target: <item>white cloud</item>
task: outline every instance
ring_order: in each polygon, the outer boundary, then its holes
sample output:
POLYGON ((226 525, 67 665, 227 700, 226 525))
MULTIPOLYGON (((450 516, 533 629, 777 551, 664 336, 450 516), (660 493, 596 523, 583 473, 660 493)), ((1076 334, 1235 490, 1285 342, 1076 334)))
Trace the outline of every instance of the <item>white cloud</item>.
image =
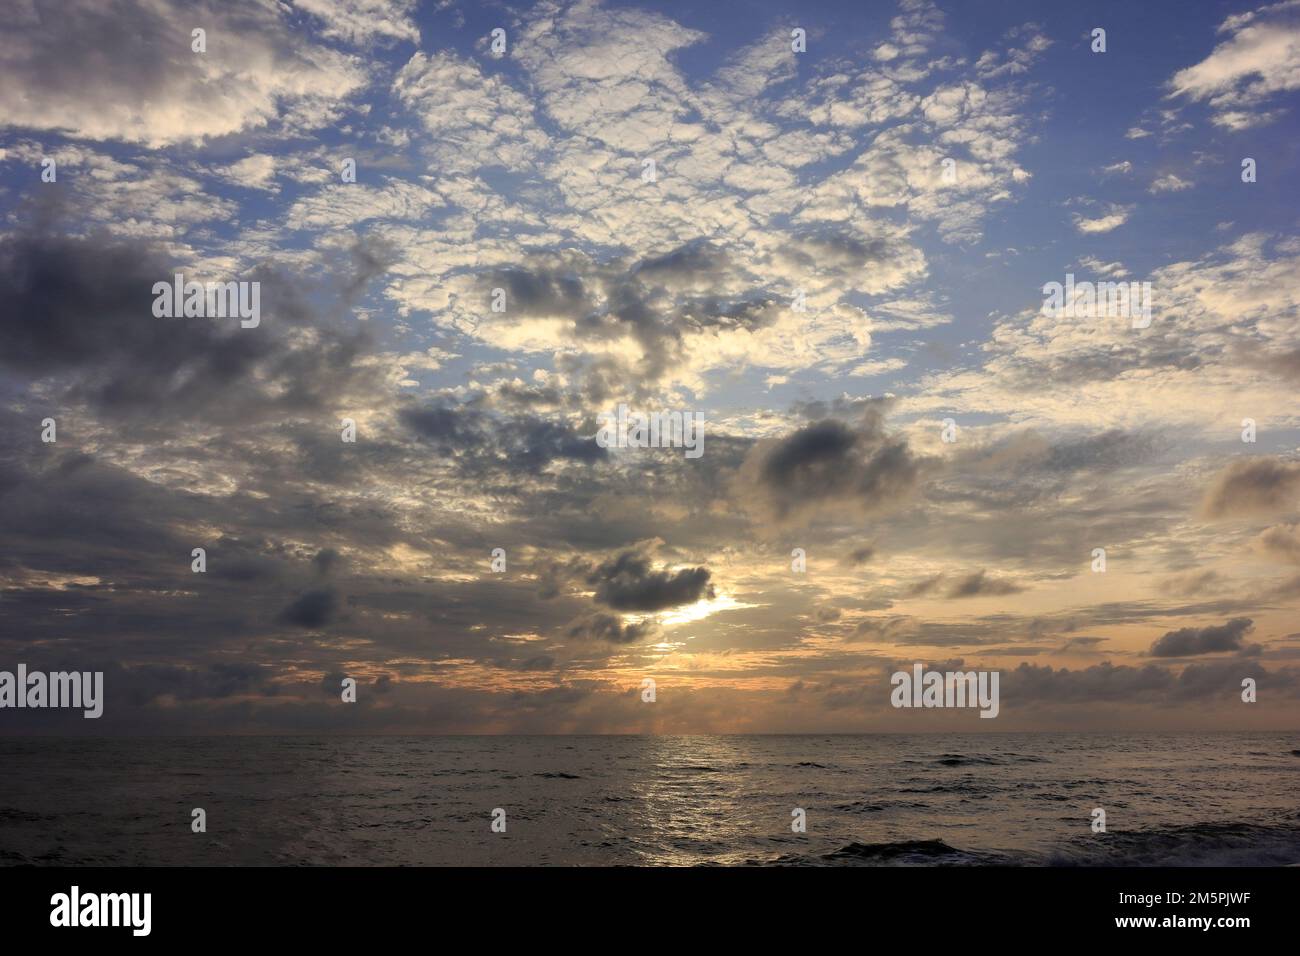
POLYGON ((869 377, 876 376, 901 369, 907 366, 908 362, 904 359, 898 358, 890 358, 866 362, 858 365, 846 373, 851 376, 862 377, 869 377))
POLYGON ((1072 220, 1077 231, 1083 234, 1096 234, 1110 232, 1122 225, 1128 220, 1132 208, 1110 204, 1106 213, 1099 217, 1089 218, 1078 213, 1072 214, 1072 220))
POLYGON ((1159 177, 1153 181, 1149 189, 1150 193, 1157 194, 1167 192, 1179 192, 1190 188, 1195 184, 1190 181, 1182 179, 1175 174, 1169 173, 1159 177))
POLYGON ((567 7, 545 0, 530 11, 514 53, 540 91, 542 107, 552 119, 567 130, 581 133, 616 150, 643 156, 699 134, 681 127, 693 104, 686 82, 670 59, 676 51, 704 40, 705 34, 685 28, 660 14, 634 9, 605 9, 595 0, 581 0, 567 7))
POLYGON ((1270 359, 1284 361, 1300 338, 1300 250, 1252 233, 1199 258, 1170 264, 1146 276, 1126 276, 1151 283, 1152 325, 1134 330, 1128 318, 1063 318, 1042 314, 1041 299, 1015 317, 1000 320, 985 348, 987 359, 982 368, 936 374, 920 381, 914 394, 899 406, 908 411, 955 409, 1003 416, 1021 423, 1046 427, 1133 428, 1175 424, 1191 435, 1235 435, 1246 408, 1262 427, 1296 427, 1300 422, 1292 381, 1270 367, 1270 359))
POLYGON ((429 55, 417 51, 398 74, 392 88, 404 104, 414 112, 432 136, 428 148, 442 167, 459 173, 494 165, 517 171, 529 167, 550 141, 533 120, 534 103, 499 75, 486 73, 472 60, 447 51, 429 55))
POLYGON ((326 25, 323 35, 329 38, 346 40, 355 43, 364 43, 379 39, 407 40, 416 43, 420 43, 420 32, 411 17, 415 7, 415 0, 293 0, 295 6, 321 19, 326 25))
POLYGON ((421 186, 399 180, 388 180, 382 186, 374 187, 360 183, 334 183, 316 193, 297 200, 289 210, 285 218, 289 229, 318 229, 347 226, 373 219, 406 220, 422 218, 433 208, 442 206, 446 203, 439 194, 421 186))
POLYGON ((1106 262, 1093 256, 1084 256, 1079 261, 1079 265, 1093 274, 1108 278, 1114 278, 1128 275, 1128 269, 1120 262, 1106 262))
POLYGON ((1168 83, 1174 95, 1209 103, 1215 124, 1236 130, 1269 122, 1279 113, 1265 108, 1264 103, 1275 94, 1300 89, 1300 2, 1290 0, 1227 18, 1218 31, 1229 35, 1229 39, 1219 44, 1205 60, 1175 73, 1168 83))
POLYGON ((274 181, 277 164, 276 158, 267 154, 255 154, 227 166, 219 173, 230 182, 249 188, 270 191, 279 191, 274 181))

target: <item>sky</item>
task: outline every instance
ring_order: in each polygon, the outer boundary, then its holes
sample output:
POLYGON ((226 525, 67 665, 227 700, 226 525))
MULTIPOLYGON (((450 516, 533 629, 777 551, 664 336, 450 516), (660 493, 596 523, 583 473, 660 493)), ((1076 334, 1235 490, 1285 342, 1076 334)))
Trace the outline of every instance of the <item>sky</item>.
POLYGON ((679 733, 1295 729, 1300 712, 1300 204, 1300 2, 1016 3, 545 2, 6 0, 0 48, 0 667, 105 672, 105 714, 4 710, 0 733, 679 733), (892 708, 890 674, 914 667, 1000 673, 1000 714, 892 708), (260 318, 157 315, 154 286, 180 273, 192 281, 258 283, 260 318), (618 408, 703 416, 702 454, 599 442, 598 426, 618 408), (1068 279, 1145 287, 1148 317, 1046 309, 1046 287, 1068 279))

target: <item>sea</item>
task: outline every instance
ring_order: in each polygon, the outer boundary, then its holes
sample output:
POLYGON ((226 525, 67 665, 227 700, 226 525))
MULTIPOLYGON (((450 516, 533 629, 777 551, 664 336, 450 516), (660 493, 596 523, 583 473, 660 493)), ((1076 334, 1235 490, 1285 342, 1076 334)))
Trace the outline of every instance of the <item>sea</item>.
POLYGON ((645 736, 243 736, 164 738, 0 738, 0 863, 8 865, 473 866, 1264 866, 1300 864, 1300 733, 1153 734, 1020 734, 645 736), (198 808, 206 826, 195 832, 198 808))

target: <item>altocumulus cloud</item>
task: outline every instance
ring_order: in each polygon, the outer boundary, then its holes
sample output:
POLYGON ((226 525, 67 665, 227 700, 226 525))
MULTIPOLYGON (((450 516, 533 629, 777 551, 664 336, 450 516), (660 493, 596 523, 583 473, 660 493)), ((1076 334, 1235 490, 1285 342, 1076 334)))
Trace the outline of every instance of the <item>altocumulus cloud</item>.
POLYGON ((1250 618, 1235 618, 1219 625, 1196 628, 1184 628, 1168 632, 1151 645, 1150 654, 1156 657, 1182 657, 1203 654, 1243 650, 1242 639, 1255 628, 1250 618))

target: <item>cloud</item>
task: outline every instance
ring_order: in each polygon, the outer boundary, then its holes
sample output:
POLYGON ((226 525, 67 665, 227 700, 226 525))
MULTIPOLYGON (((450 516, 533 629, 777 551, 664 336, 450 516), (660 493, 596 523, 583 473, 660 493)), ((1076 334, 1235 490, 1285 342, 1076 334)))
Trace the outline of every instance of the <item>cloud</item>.
POLYGON ((919 597, 931 594, 947 583, 944 595, 947 599, 1015 594, 1024 591, 1024 587, 1011 581, 990 576, 983 569, 951 579, 945 574, 938 574, 919 580, 905 590, 904 594, 908 597, 919 597))
POLYGON ((416 52, 398 73, 393 83, 393 91, 433 137, 423 146, 447 172, 469 171, 484 166, 501 166, 515 171, 530 168, 551 140, 534 121, 535 101, 510 85, 500 74, 487 73, 473 60, 449 51, 432 53, 416 52))
POLYGON ((1215 124, 1231 130, 1250 128, 1273 120, 1280 112, 1265 107, 1277 94, 1300 89, 1300 4, 1290 0, 1227 17, 1217 31, 1228 36, 1205 59, 1174 74, 1168 83, 1172 96, 1184 96, 1193 101, 1208 103, 1215 124))
POLYGON ((625 623, 616 615, 595 612, 573 623, 566 632, 568 637, 580 640, 592 640, 603 641, 615 644, 635 644, 656 632, 653 620, 636 623, 625 623))
POLYGON ((285 623, 308 629, 319 629, 330 623, 337 615, 339 604, 337 592, 331 588, 308 591, 299 596, 281 613, 279 620, 285 623))
POLYGON ((334 548, 322 548, 312 559, 312 564, 318 573, 324 575, 328 574, 337 567, 341 559, 339 554, 334 548))
POLYGON ((1088 218, 1078 213, 1072 214, 1072 220, 1077 231, 1084 235, 1106 233, 1112 231, 1127 222, 1131 209, 1126 207, 1111 204, 1107 213, 1097 218, 1088 218))
POLYGON ((1023 663, 1013 670, 1003 674, 1001 692, 1005 707, 1011 701, 1095 702, 1099 701, 1126 702, 1167 694, 1177 681, 1171 670, 1151 664, 1139 668, 1103 662, 1086 668, 1075 670, 1023 663))
POLYGON ((618 150, 644 156, 680 135, 690 135, 685 120, 690 111, 686 83, 671 59, 674 52, 703 40, 706 35, 678 24, 658 13, 628 8, 610 9, 586 0, 568 5, 550 2, 538 3, 524 24, 513 54, 529 72, 540 94, 543 108, 562 129, 582 135, 618 150))
MULTIPOLYGON (((1294 485, 1300 246, 1287 223, 1219 210, 1205 190, 1167 190, 1139 221, 1128 202, 1168 174, 1142 138, 1127 161, 1104 136, 1082 145, 1074 170, 1114 188, 1103 200, 1070 200, 1038 164, 1054 91, 1075 96, 1049 54, 1048 26, 990 22, 988 47, 965 47, 932 3, 906 1, 876 35, 810 31, 808 56, 790 53, 789 26, 757 22, 740 40, 708 19, 579 0, 502 11, 510 50, 498 58, 455 6, 357 0, 161 4, 122 0, 119 25, 26 2, 49 21, 37 46, 56 82, 42 88, 30 50, 0 37, 0 106, 30 87, 45 112, 5 139, 0 294, 0 650, 11 659, 113 657, 114 686, 138 691, 117 730, 629 731, 863 730, 862 714, 890 714, 873 645, 930 648, 1005 669, 1049 653, 1054 663, 1136 660, 1174 623, 1251 619, 1262 644, 1144 667, 1032 672, 1060 694, 1063 729, 1121 719, 1145 727, 1277 720, 1247 707, 1208 715, 1198 694, 1232 691, 1232 670, 1284 657, 1297 594, 1294 485), (640 409, 702 410, 710 433, 704 457, 614 454, 594 444, 597 416, 622 400, 640 409), (1044 317, 1036 289, 1067 272, 1153 283, 1153 325, 1044 317), (152 317, 151 286, 183 269, 190 277, 261 281, 262 326, 152 317), (1242 415, 1253 415, 1276 475, 1223 476, 1242 415), (640 674, 660 665, 685 677, 648 717, 635 689, 640 674), (1169 216, 1188 233, 1177 261, 1140 252, 1169 216), (1027 185, 1066 212, 1025 233, 1027 185), (345 708, 319 675, 351 675, 374 693, 345 708), (1212 511, 1252 518, 1238 526, 1187 520, 1202 494, 1212 511), (192 17, 207 18, 209 55, 188 51, 192 17), (1101 256, 1117 215, 1134 247, 1101 256), (929 621, 895 613, 909 600, 944 613, 929 621), (1104 545, 1112 574, 1088 574, 1089 553, 1104 545), (808 549, 810 576, 789 573, 793 546, 808 549), (359 183, 338 181, 344 155, 358 159, 359 183), (58 184, 39 182, 45 156, 58 160, 58 184), (58 418, 58 443, 38 438, 46 415, 58 418), (191 548, 207 549, 207 574, 190 571, 191 548), (356 443, 339 442, 342 417, 359 423, 356 443), (939 440, 945 417, 961 425, 956 445, 939 440), (488 567, 495 546, 510 556, 505 574, 488 567), (642 159, 656 159, 658 180, 642 181, 642 159)), ((1167 144, 1180 134, 1176 113, 1136 103, 1132 119, 1167 144)), ((1295 679, 1272 668, 1269 699, 1295 679)), ((1214 156, 1200 152, 1188 168, 1211 174, 1214 156)), ((1279 19, 1264 11, 1224 33, 1279 19)), ((1281 92, 1259 110, 1291 108, 1281 92)))
POLYGON ((1116 261, 1108 263, 1094 256, 1082 256, 1079 261, 1079 265, 1092 272, 1107 278, 1117 278, 1127 276, 1129 270, 1121 263, 1116 261))
POLYGON ((1289 381, 1300 382, 1300 348, 1281 351, 1276 351, 1264 357, 1262 364, 1267 370, 1289 381))
POLYGON ((653 571, 647 557, 634 551, 626 551, 598 565, 587 575, 586 582, 596 588, 594 598, 597 602, 621 611, 659 611, 713 597, 715 592, 710 584, 711 572, 705 567, 653 571))
POLYGON ((1221 625, 1196 628, 1189 627, 1168 632, 1154 642, 1148 652, 1155 657, 1182 657, 1203 654, 1243 650, 1242 638, 1254 629, 1254 622, 1248 618, 1234 618, 1221 625))
POLYGON ((862 546, 853 549, 846 553, 842 563, 852 567, 856 567, 869 562, 876 554, 875 548, 871 546, 862 546))
POLYGON ((1290 697, 1296 694, 1298 673, 1292 668, 1270 673, 1256 662, 1247 670, 1237 661, 1192 664, 1178 672, 1152 663, 1139 667, 1116 665, 1108 661, 1080 669, 1055 668, 1024 663, 1002 674, 1001 693, 1003 712, 1027 703, 1086 704, 1098 703, 1125 704, 1140 701, 1181 704, 1191 700, 1202 706, 1215 698, 1232 699, 1240 694, 1242 677, 1252 676, 1259 680, 1267 679, 1280 695, 1290 697))
POLYGON ((295 0, 294 6, 324 21, 326 27, 322 35, 328 38, 345 40, 354 43, 364 43, 379 40, 402 40, 420 43, 420 33, 411 16, 416 6, 416 0, 295 0))
MULTIPOLYGON (((251 423, 324 408, 358 388, 376 387, 381 373, 375 365, 357 362, 369 344, 365 330, 344 331, 305 303, 298 277, 265 266, 235 275, 189 269, 170 260, 160 245, 93 234, 80 239, 21 233, 0 238, 0 306, 10 318, 0 325, 0 365, 21 380, 40 381, 55 394, 114 414, 124 429, 171 419, 251 423), (177 270, 198 281, 251 281, 261 282, 261 322, 257 328, 241 329, 238 320, 203 317, 158 318, 152 314, 154 283, 171 281, 177 270), (312 331, 293 331, 311 321, 312 331)), ((348 263, 323 286, 343 306, 351 295, 336 283, 359 289, 368 280, 348 263)))
POLYGON ((11 16, 0 42, 0 120, 7 126, 56 131, 89 140, 117 139, 156 147, 189 142, 279 124, 292 129, 316 129, 337 120, 348 97, 363 86, 366 72, 358 59, 314 43, 291 30, 278 7, 270 4, 159 4, 129 0, 107 6, 92 0, 36 1, 28 15, 11 16), (207 32, 207 53, 192 52, 191 30, 200 23, 207 32))
POLYGON ((537 474, 557 462, 597 463, 608 459, 608 451, 597 444, 594 436, 580 435, 568 424, 550 417, 528 413, 495 415, 474 404, 444 401, 425 405, 403 405, 398 412, 398 419, 407 431, 435 448, 465 474, 482 474, 495 469, 537 474))
POLYGON ((277 171, 277 158, 268 154, 254 154, 226 166, 221 173, 231 182, 249 188, 277 192, 279 187, 274 182, 277 171))
POLYGON ((1154 194, 1182 191, 1193 187, 1194 183, 1183 179, 1173 173, 1167 173, 1155 179, 1148 190, 1154 194))
POLYGON ((992 595, 1004 595, 1016 593, 1025 590, 1021 586, 1009 581, 989 577, 983 569, 965 576, 953 583, 947 597, 958 598, 992 595))
POLYGON ((1128 432, 1118 429, 1108 429, 1097 434, 1081 438, 1062 440, 1048 447, 1038 466, 1049 472, 1101 471, 1110 472, 1147 463, 1154 458, 1160 447, 1159 441, 1151 434, 1143 432, 1128 432))
POLYGON ((427 188, 399 180, 388 180, 378 187, 359 183, 334 183, 313 194, 299 199, 288 210, 285 221, 288 228, 318 230, 326 228, 348 227, 374 219, 397 220, 423 219, 433 210, 445 206, 445 201, 439 194, 427 188))
POLYGON ((1263 515, 1295 509, 1300 501, 1300 463, 1261 458, 1237 458, 1213 480, 1201 504, 1201 513, 1206 517, 1214 519, 1240 516, 1263 515))
POLYGON ((918 484, 923 464, 912 454, 906 439, 886 434, 880 409, 872 406, 852 425, 836 419, 818 421, 802 427, 783 438, 761 442, 749 453, 738 478, 737 494, 742 502, 762 519, 782 524, 803 521, 826 509, 848 508, 854 514, 870 514, 896 507, 911 497, 918 484))
POLYGON ((1300 564, 1300 524, 1284 524, 1269 528, 1259 535, 1254 542, 1255 549, 1271 559, 1292 564, 1300 564))
POLYGON ((1172 263, 1151 272, 1152 330, 1136 330, 1123 318, 1063 322, 1034 307, 999 320, 987 346, 983 367, 940 372, 926 379, 924 392, 901 399, 899 410, 998 414, 1051 429, 1143 428, 1173 425, 1203 437, 1225 420, 1241 421, 1243 406, 1281 429, 1295 426, 1293 387, 1285 378, 1285 355, 1294 348, 1294 317, 1300 304, 1300 259, 1290 245, 1253 232, 1193 259, 1172 263), (1043 381, 1076 388, 1080 401, 1062 402, 1056 389, 1042 390, 1043 381))

